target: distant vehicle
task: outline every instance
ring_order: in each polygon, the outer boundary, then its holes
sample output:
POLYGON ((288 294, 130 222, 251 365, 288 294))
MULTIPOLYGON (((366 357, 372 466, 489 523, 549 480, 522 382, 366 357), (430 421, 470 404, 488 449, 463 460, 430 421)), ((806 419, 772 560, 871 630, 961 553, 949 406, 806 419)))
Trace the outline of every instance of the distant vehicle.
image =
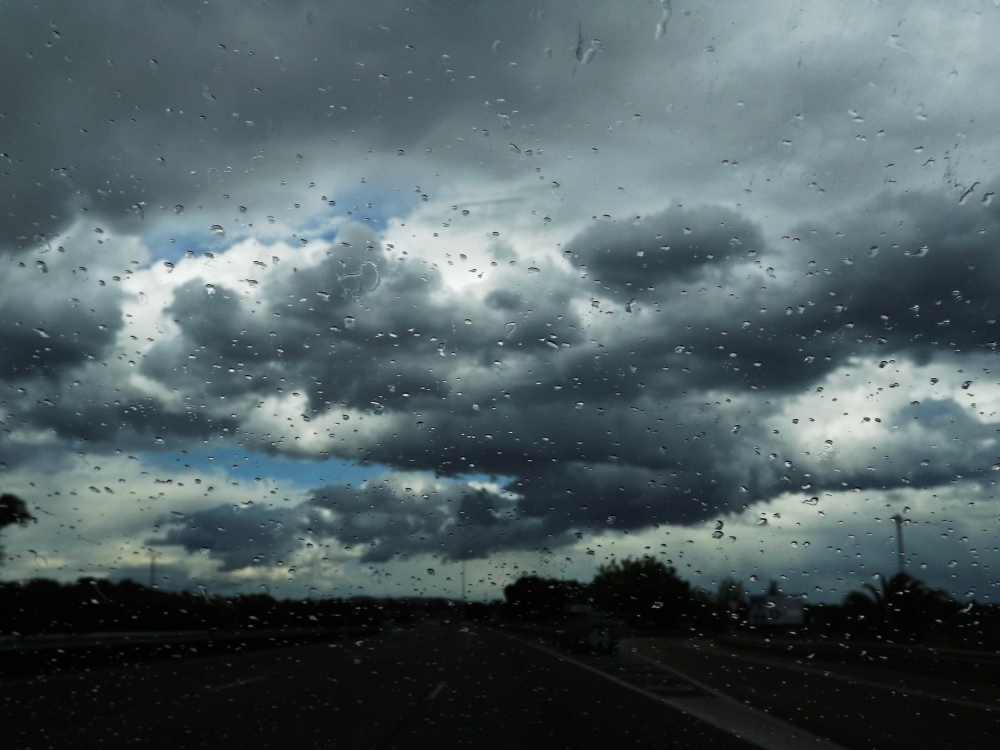
POLYGON ((748 621, 750 625, 764 626, 793 626, 802 625, 804 621, 804 597, 800 595, 779 595, 772 595, 750 596, 749 601, 748 621))
POLYGON ((580 652, 598 654, 610 654, 617 653, 619 646, 619 639, 611 620, 606 614, 595 609, 590 604, 573 604, 567 606, 565 627, 557 633, 557 643, 561 647, 580 652))

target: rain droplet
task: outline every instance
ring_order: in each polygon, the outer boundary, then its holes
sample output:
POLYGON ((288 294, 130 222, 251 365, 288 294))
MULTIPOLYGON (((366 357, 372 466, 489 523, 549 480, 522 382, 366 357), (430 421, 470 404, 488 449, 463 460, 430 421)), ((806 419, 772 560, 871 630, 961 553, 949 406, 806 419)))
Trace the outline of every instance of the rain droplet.
POLYGON ((217 236, 225 236, 225 231, 221 225, 215 224, 210 227, 210 231, 217 236))
POLYGON ((344 319, 344 327, 347 329, 353 329, 356 323, 356 319, 352 316, 346 316, 344 319))
POLYGON ((505 323, 504 332, 505 337, 509 338, 515 330, 516 324, 515 322, 510 322, 506 324, 505 323))
POLYGON ((436 573, 435 569, 431 568, 428 568, 427 570, 427 574, 431 576, 434 576, 436 573))
POLYGON ((44 329, 40 328, 34 328, 33 330, 37 333, 43 338, 47 339, 51 337, 50 336, 44 329))
POLYGON ((664 606, 662 602, 658 601, 654 601, 652 604, 651 608, 654 609, 659 609, 663 607, 664 606))
POLYGON ((732 432, 733 434, 737 434, 740 430, 741 428, 741 424, 737 424, 732 427, 732 432))
POLYGON ((207 294, 211 295, 215 294, 215 286, 210 283, 205 285, 205 287, 207 294))
POLYGON ((174 209, 174 214, 179 215, 183 214, 184 210, 184 206, 179 204, 177 205, 176 205, 174 209))

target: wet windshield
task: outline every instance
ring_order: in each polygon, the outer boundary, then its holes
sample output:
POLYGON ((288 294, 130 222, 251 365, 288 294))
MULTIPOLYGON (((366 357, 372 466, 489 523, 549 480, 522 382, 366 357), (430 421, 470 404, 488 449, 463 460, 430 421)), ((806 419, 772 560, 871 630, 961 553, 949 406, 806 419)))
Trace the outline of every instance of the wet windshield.
POLYGON ((0 5, 0 688, 12 746, 285 747, 708 747, 992 747, 1000 701, 1000 610, 994 602, 1000 419, 997 158, 998 2, 736 3, 689 0, 597 2, 159 2, 86 4, 49 0, 0 5))

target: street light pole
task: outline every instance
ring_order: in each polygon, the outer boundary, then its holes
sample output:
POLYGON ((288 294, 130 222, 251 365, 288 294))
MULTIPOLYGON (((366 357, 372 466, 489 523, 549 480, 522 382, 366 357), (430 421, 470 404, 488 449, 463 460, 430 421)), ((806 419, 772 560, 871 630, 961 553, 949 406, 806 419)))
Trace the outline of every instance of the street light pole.
POLYGON ((150 566, 150 573, 149 588, 152 589, 155 584, 155 560, 161 554, 155 550, 149 550, 150 566))
POLYGON ((895 514, 892 518, 896 525, 897 529, 898 553, 898 561, 899 571, 901 574, 904 570, 905 561, 904 552, 903 533, 902 529, 903 517, 899 514, 895 514))
POLYGON ((461 586, 462 590, 461 609, 460 615, 462 620, 464 620, 466 600, 466 560, 463 556, 461 571, 461 586))

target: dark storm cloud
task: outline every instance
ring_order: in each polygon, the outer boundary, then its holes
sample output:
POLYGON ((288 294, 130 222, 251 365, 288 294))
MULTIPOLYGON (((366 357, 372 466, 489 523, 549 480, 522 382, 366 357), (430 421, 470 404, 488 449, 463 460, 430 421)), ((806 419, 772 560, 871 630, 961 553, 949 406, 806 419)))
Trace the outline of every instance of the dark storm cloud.
POLYGON ((499 280, 483 301, 451 298, 439 274, 423 265, 396 264, 364 229, 345 229, 349 242, 310 272, 281 275, 260 306, 242 304, 226 289, 209 296, 199 280, 179 289, 170 310, 184 336, 154 351, 146 372, 159 377, 185 370, 192 385, 213 381, 235 364, 254 377, 227 375, 226 389, 272 393, 275 375, 309 394, 313 420, 347 407, 369 412, 371 420, 405 417, 391 437, 351 438, 350 424, 337 422, 346 440, 329 444, 331 453, 353 459, 361 447, 367 459, 403 470, 424 469, 448 475, 472 472, 516 477, 507 487, 517 523, 470 515, 463 521, 471 541, 463 553, 441 523, 462 515, 425 516, 419 499, 392 509, 390 489, 377 486, 338 502, 385 505, 378 513, 349 516, 331 534, 377 546, 367 557, 432 550, 448 555, 485 554, 494 546, 531 549, 564 541, 577 529, 641 528, 653 523, 692 523, 741 510, 750 501, 807 488, 933 486, 992 463, 980 447, 990 430, 955 411, 945 425, 924 407, 922 428, 963 438, 932 466, 902 445, 895 462, 874 472, 852 465, 829 477, 805 462, 784 464, 767 456, 789 453, 785 438, 768 434, 767 420, 782 407, 781 393, 798 392, 857 357, 893 357, 923 362, 952 349, 990 350, 985 337, 992 275, 971 273, 969 265, 993 266, 991 232, 997 231, 990 206, 956 206, 934 196, 912 195, 903 200, 883 200, 871 218, 844 217, 845 234, 833 228, 798 230, 783 240, 799 249, 785 254, 766 246, 747 219, 724 209, 669 210, 637 227, 628 223, 586 231, 568 247, 600 280, 557 273, 499 280), (628 291, 631 278, 646 278, 651 287, 631 312, 604 297, 594 309, 589 295, 628 291), (642 269, 638 249, 667 238, 680 261, 642 269), (360 290, 342 282, 368 262, 380 280, 360 290), (959 336, 942 346, 942 317, 956 317, 959 336), (589 317, 575 314, 572 301, 584 301, 589 317), (618 321, 610 331, 604 326, 609 314, 618 321), (867 252, 878 240, 886 252, 867 252), (965 295, 988 304, 964 303, 965 295))
POLYGON ((120 310, 121 296, 114 292, 105 293, 87 271, 71 266, 72 261, 64 254, 54 250, 36 255, 32 260, 0 256, 0 338, 0 380, 14 381, 40 378, 44 388, 51 388, 49 382, 66 369, 106 355, 124 321, 120 310))
POLYGON ((485 557, 501 549, 530 548, 553 545, 553 540, 538 519, 523 518, 513 498, 457 482, 435 481, 431 487, 422 487, 426 479, 404 475, 372 480, 360 488, 326 487, 314 492, 310 505, 333 511, 336 518, 323 524, 323 530, 349 547, 360 546, 363 551, 362 561, 384 562, 418 554, 434 554, 446 559, 485 557), (418 489, 406 486, 412 482, 418 489))
POLYGON ((760 252, 765 247, 758 228, 738 213, 721 207, 706 206, 687 210, 677 206, 624 225, 603 222, 577 236, 566 248, 576 262, 591 272, 596 281, 615 286, 618 290, 640 294, 653 292, 660 281, 693 281, 704 274, 706 265, 760 252))
POLYGON ((270 564, 287 557, 308 538, 321 543, 325 539, 334 539, 341 550, 360 550, 362 562, 382 562, 403 560, 415 555, 435 555, 448 560, 486 557, 503 549, 534 549, 556 547, 571 540, 566 527, 552 529, 544 517, 525 514, 510 496, 447 480, 433 480, 416 474, 393 474, 371 480, 356 488, 349 485, 328 486, 315 490, 308 501, 289 509, 266 509, 254 507, 237 511, 224 506, 194 513, 183 519, 170 519, 168 532, 154 543, 181 546, 189 552, 203 552, 223 562, 223 570, 235 570, 259 563, 270 564))
MULTIPOLYGON (((915 405, 892 416, 953 440, 927 464, 920 445, 897 445, 893 463, 842 465, 836 473, 782 460, 795 449, 768 421, 839 368, 893 366, 986 355, 995 349, 1000 265, 995 249, 1000 217, 984 186, 960 204, 953 179, 942 192, 888 192, 813 219, 796 219, 784 238, 763 227, 763 210, 698 203, 684 195, 639 219, 596 221, 527 274, 520 247, 490 250, 499 264, 483 285, 456 292, 440 252, 415 247, 407 260, 384 244, 374 225, 342 227, 323 260, 298 263, 293 250, 276 267, 263 249, 253 281, 221 281, 212 267, 173 289, 163 317, 169 329, 147 353, 110 349, 123 324, 120 294, 62 263, 14 252, 0 285, 0 378, 26 390, 9 423, 94 442, 188 441, 226 433, 249 448, 367 459, 402 471, 511 477, 503 496, 444 479, 426 499, 390 476, 388 484, 318 490, 308 504, 286 511, 214 509, 172 527, 164 542, 219 556, 227 571, 288 555, 307 527, 363 549, 367 561, 424 553, 454 558, 565 544, 578 531, 643 528, 655 523, 694 523, 802 488, 933 486, 990 467, 989 430, 947 402, 915 405), (257 435, 258 407, 302 393, 302 413, 279 414, 257 435), (90 366, 82 385, 55 376, 90 366), (149 379, 159 391, 142 391, 124 371, 149 379), (306 447, 290 438, 306 428, 318 438, 306 447), (135 356, 136 370, 103 367, 135 356)), ((676 34, 639 66, 632 19, 601 24, 602 43, 592 39, 588 20, 603 13, 599 6, 552 8, 546 25, 527 4, 390 4, 333 11, 327 5, 166 2, 118 7, 56 3, 0 9, 0 131, 3 141, 0 246, 41 249, 76 217, 119 234, 143 234, 151 248, 202 209, 213 223, 251 222, 288 207, 316 174, 336 173, 343 153, 389 152, 399 165, 377 179, 408 180, 416 145, 436 147, 440 165, 481 163, 481 152, 516 140, 548 151, 614 149, 622 127, 601 142, 575 125, 615 117, 641 84, 645 122, 708 144, 691 172, 722 162, 751 203, 747 162, 766 177, 815 171, 846 192, 871 152, 828 147, 809 168, 787 154, 861 135, 860 114, 836 127, 848 98, 872 109, 884 94, 866 83, 873 64, 825 42, 780 61, 725 67, 733 30, 706 49, 703 33, 676 34), (718 118, 716 99, 741 103, 740 116, 718 118), (748 89, 748 76, 770 74, 770 93, 748 89)), ((561 189, 573 211, 604 199, 570 180, 561 189)), ((885 111, 912 119, 910 99, 901 96, 885 111)), ((792 197, 800 206, 822 189, 814 179, 792 197)), ((698 10, 689 28, 715 29, 698 10)))
MULTIPOLYGON (((253 190, 245 175, 250 169, 258 181, 272 166, 285 177, 297 169, 296 152, 313 159, 315 142, 354 138, 358 148, 404 149, 443 119, 465 112, 496 131, 547 103, 533 87, 537 79, 498 61, 537 57, 568 29, 523 22, 533 8, 527 4, 437 3, 433 6, 384 3, 348 9, 317 3, 288 2, 249 6, 242 3, 176 0, 154 3, 87 5, 70 2, 5 5, 0 13, 0 63, 5 73, 0 89, 3 140, 0 245, 24 246, 56 233, 82 211, 120 232, 138 233, 176 204, 225 210, 224 191, 243 204, 253 190), (484 116, 478 105, 500 97, 510 105, 484 116), (503 39, 500 55, 492 42, 503 39)), ((573 56, 560 50, 559 74, 568 76, 573 56)), ((251 212, 273 210, 250 205, 251 212)))
POLYGON ((152 545, 179 545, 188 552, 209 554, 222 561, 222 570, 238 570, 255 564, 276 565, 300 546, 299 538, 308 526, 308 519, 302 517, 308 509, 302 506, 294 508, 264 508, 260 506, 241 508, 219 506, 208 510, 194 512, 182 519, 170 521, 171 525, 164 537, 151 540, 152 545))

